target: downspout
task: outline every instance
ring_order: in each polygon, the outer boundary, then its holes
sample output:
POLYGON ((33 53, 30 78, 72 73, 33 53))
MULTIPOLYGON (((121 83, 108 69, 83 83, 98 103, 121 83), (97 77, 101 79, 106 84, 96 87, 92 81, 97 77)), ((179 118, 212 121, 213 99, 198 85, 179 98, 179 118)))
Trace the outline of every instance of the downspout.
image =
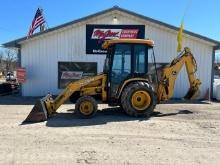
MULTIPOLYGON (((16 44, 16 48, 18 49, 17 58, 18 58, 17 61, 17 68, 20 68, 21 66, 21 45, 16 44)), ((22 96, 22 84, 20 84, 19 95, 22 96)))
POLYGON ((21 67, 21 46, 20 45, 16 48, 18 48, 18 52, 17 57, 18 58, 17 67, 21 67))
POLYGON ((215 51, 219 49, 220 49, 220 46, 215 46, 214 48, 213 46, 212 57, 212 63, 211 78, 211 84, 210 97, 211 101, 213 98, 213 90, 214 76, 214 71, 215 57, 215 51))

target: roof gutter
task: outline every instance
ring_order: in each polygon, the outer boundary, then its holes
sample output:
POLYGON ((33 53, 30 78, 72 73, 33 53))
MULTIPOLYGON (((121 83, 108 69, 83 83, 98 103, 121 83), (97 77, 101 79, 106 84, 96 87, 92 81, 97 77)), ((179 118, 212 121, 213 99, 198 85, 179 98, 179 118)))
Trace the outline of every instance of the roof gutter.
POLYGON ((10 48, 11 47, 16 48, 20 48, 21 46, 19 43, 19 41, 15 40, 14 41, 2 44, 4 47, 10 48))

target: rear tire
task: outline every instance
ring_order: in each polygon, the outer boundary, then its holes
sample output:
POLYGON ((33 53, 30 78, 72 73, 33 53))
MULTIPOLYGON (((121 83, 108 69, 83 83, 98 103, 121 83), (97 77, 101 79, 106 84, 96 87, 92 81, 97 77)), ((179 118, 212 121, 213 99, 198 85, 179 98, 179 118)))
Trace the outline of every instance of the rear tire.
POLYGON ((148 83, 144 82, 136 82, 129 84, 123 91, 121 97, 121 102, 123 109, 129 116, 140 117, 149 117, 153 112, 156 105, 156 97, 154 92, 152 88, 148 83))
POLYGON ((82 118, 89 118, 93 117, 96 113, 98 108, 96 100, 93 97, 89 96, 83 96, 81 97, 76 101, 75 108, 77 115, 78 115, 82 118))

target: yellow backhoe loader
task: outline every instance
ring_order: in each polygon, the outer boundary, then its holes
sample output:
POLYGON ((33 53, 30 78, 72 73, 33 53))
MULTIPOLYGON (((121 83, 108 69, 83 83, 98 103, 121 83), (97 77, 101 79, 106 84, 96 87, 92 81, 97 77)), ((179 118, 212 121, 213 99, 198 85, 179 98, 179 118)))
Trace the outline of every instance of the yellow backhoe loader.
POLYGON ((89 77, 70 83, 54 100, 50 94, 36 102, 36 103, 32 110, 24 122, 38 122, 46 120, 56 113, 57 109, 77 91, 80 95, 75 105, 75 110, 82 118, 89 118, 95 115, 97 108, 97 100, 94 98, 99 98, 102 102, 107 103, 111 106, 121 106, 128 115, 138 117, 149 117, 152 113, 156 104, 169 99, 172 97, 176 78, 181 69, 185 64, 190 86, 189 90, 184 98, 187 99, 195 99, 199 94, 200 80, 196 78, 195 73, 197 70, 196 62, 189 48, 185 48, 171 63, 160 69, 158 69, 155 59, 153 48, 154 46, 154 41, 142 39, 116 39, 104 41, 103 48, 108 49, 103 72, 93 77, 89 77), (150 51, 153 58, 153 63, 149 64, 150 51))

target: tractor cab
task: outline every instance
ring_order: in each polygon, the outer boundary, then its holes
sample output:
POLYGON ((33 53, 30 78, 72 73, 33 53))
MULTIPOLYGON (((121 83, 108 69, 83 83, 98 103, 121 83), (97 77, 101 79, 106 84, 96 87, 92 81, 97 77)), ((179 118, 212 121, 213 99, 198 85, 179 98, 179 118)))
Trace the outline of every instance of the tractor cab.
POLYGON ((108 49, 108 51, 104 67, 104 73, 108 75, 108 96, 109 100, 116 101, 120 94, 120 90, 129 82, 134 81, 138 79, 143 78, 149 82, 150 77, 155 77, 156 73, 152 73, 152 70, 156 71, 154 67, 155 61, 152 61, 152 55, 154 43, 152 40, 132 39, 117 39, 115 40, 108 40, 104 42, 103 47, 104 48, 108 49), (151 73, 151 75, 147 73, 151 73))

